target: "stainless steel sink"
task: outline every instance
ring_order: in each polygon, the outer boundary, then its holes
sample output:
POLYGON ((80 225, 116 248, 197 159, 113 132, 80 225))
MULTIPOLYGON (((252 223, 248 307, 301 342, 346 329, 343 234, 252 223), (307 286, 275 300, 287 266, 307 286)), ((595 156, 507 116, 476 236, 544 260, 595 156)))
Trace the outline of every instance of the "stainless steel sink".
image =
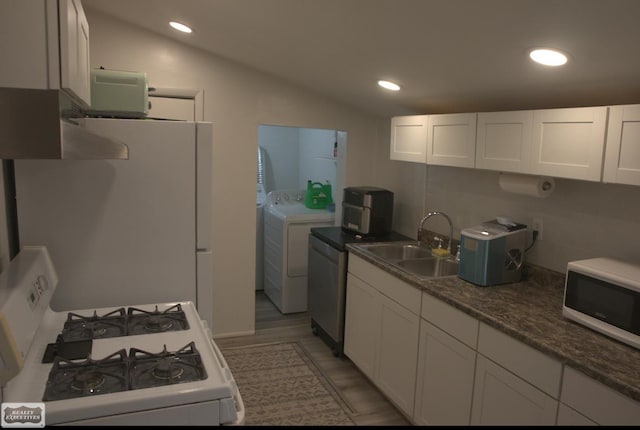
POLYGON ((432 257, 431 251, 428 248, 415 244, 389 242, 389 243, 370 245, 366 245, 366 249, 373 254, 381 258, 388 260, 403 260, 419 258, 432 257))
POLYGON ((458 261, 451 257, 449 258, 437 257, 432 254, 430 248, 422 245, 418 242, 384 242, 386 243, 364 244, 360 244, 360 248, 369 253, 402 270, 422 278, 429 278, 456 275, 458 272, 458 261))
POLYGON ((457 275, 458 271, 458 262, 453 259, 449 259, 433 257, 431 258, 415 259, 398 261, 396 265, 418 276, 435 277, 440 277, 444 276, 457 275))

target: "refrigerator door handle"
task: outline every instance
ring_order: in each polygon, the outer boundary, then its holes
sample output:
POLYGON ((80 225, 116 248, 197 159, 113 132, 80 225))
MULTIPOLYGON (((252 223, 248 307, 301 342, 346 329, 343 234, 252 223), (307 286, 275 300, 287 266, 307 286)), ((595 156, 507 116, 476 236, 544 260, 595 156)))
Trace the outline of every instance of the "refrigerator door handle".
POLYGON ((197 268, 196 272, 197 292, 196 306, 201 318, 207 322, 209 326, 213 329, 213 275, 212 270, 213 266, 212 261, 213 261, 211 249, 207 250, 196 252, 196 262, 197 268))
POLYGON ((211 230, 212 218, 212 149, 213 141, 212 124, 208 123, 196 123, 196 212, 196 221, 197 225, 196 248, 199 250, 210 250, 212 247, 211 230))

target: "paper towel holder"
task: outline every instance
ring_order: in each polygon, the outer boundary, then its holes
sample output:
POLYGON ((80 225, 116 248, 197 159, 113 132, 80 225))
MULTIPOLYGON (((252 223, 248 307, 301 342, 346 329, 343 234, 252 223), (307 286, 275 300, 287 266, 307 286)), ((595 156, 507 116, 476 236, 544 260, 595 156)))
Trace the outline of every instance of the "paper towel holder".
POLYGON ((548 197, 555 189, 555 182, 553 178, 548 176, 525 174, 518 173, 500 172, 498 178, 499 187, 504 191, 535 197, 542 198, 548 197))

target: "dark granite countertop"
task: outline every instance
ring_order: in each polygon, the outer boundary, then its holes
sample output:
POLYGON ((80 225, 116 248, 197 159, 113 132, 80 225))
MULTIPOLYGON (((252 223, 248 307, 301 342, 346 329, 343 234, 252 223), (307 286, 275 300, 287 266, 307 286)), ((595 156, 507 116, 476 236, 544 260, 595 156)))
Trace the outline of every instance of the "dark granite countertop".
POLYGON ((585 374, 609 387, 640 402, 640 351, 562 317, 562 308, 565 275, 528 264, 526 280, 516 283, 485 287, 476 286, 455 276, 427 279, 423 279, 401 270, 374 255, 362 251, 358 244, 347 244, 347 250, 371 263, 479 320, 585 374))

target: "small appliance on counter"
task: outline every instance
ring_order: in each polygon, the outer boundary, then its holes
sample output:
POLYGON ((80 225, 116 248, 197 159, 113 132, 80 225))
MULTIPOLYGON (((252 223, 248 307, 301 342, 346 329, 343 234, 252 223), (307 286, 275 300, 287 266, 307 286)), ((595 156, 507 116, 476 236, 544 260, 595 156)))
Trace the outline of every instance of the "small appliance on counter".
POLYGON ((458 277, 479 286, 487 286, 515 282, 519 282, 521 278, 525 254, 527 225, 515 223, 502 218, 485 222, 479 225, 463 229, 461 233, 460 258, 458 277))
POLYGON ((393 209, 393 192, 381 188, 366 186, 361 186, 357 187, 348 187, 344 189, 342 207, 343 211, 342 222, 342 228, 347 232, 363 236, 382 236, 387 235, 391 232, 393 209))
POLYGON ((640 264, 604 257, 567 262, 567 269, 562 313, 564 317, 640 350, 640 264))
POLYGON ((91 69, 90 77, 91 85, 91 107, 87 113, 92 116, 123 118, 145 118, 149 111, 149 104, 148 95, 149 91, 147 73, 140 72, 99 69, 91 69))

